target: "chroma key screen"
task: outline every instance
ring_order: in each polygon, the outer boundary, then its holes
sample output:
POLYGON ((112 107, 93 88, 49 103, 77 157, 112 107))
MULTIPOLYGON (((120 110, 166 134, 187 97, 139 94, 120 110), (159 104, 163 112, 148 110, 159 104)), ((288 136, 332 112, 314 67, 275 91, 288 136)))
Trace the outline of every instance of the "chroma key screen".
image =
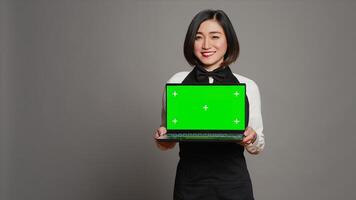
POLYGON ((245 129, 245 95, 246 91, 245 84, 233 85, 192 85, 170 84, 166 84, 166 112, 167 116, 166 119, 167 129, 172 130, 230 130, 232 131, 245 129))

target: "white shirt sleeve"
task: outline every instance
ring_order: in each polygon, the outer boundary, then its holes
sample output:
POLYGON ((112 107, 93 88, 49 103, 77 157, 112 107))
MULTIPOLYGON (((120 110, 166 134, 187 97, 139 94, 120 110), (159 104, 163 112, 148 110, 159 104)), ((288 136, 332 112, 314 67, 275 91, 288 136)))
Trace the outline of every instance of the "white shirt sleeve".
POLYGON ((249 121, 248 126, 252 128, 256 133, 257 134, 257 138, 254 143, 250 144, 246 146, 246 150, 251 154, 257 154, 263 151, 265 145, 265 141, 263 131, 263 124, 261 110, 261 99, 259 89, 257 85, 254 81, 240 75, 234 74, 238 79, 241 83, 245 83, 246 85, 246 92, 249 102, 249 121))

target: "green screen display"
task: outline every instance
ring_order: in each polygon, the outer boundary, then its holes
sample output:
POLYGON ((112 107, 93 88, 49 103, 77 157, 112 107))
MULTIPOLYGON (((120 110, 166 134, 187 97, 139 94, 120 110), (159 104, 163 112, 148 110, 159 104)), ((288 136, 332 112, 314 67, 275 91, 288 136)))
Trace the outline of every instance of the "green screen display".
POLYGON ((166 84, 166 99, 167 129, 172 130, 232 130, 230 131, 239 130, 245 130, 245 85, 241 84, 242 85, 172 85, 166 84))

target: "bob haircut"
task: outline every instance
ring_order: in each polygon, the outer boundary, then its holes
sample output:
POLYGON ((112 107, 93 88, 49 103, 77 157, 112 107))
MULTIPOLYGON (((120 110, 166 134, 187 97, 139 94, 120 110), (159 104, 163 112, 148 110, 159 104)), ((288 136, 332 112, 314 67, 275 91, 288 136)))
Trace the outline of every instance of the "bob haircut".
POLYGON ((239 43, 234 29, 231 22, 225 12, 221 10, 213 10, 209 9, 207 10, 203 10, 196 14, 192 20, 188 28, 185 39, 184 44, 184 55, 189 64, 193 66, 201 63, 198 58, 194 55, 194 46, 196 34, 199 28, 201 23, 207 20, 211 20, 212 19, 217 21, 223 29, 227 40, 227 50, 224 56, 224 60, 221 66, 225 66, 230 64, 236 61, 239 55, 240 48, 239 47, 239 43))

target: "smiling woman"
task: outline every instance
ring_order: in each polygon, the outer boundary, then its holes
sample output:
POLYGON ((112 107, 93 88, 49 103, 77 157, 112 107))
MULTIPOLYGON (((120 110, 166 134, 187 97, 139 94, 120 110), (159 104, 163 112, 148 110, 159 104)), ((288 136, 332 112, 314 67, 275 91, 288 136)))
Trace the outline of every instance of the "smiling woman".
MULTIPOLYGON (((211 200, 220 199, 243 200, 254 200, 252 186, 244 155, 245 148, 250 154, 259 154, 264 148, 264 139, 259 89, 255 82, 241 75, 232 73, 228 65, 236 61, 239 54, 239 45, 237 37, 233 27, 227 15, 222 10, 203 10, 196 15, 189 26, 184 43, 184 55, 189 64, 194 67, 192 71, 188 72, 179 72, 172 77, 167 83, 184 84, 237 84, 242 83, 246 84, 246 99, 245 103, 247 127, 244 132, 245 138, 241 141, 227 143, 221 142, 180 142, 179 145, 180 150, 179 154, 180 158, 177 169, 174 191, 174 200, 211 200)), ((157 139, 166 134, 166 122, 165 101, 163 101, 162 112, 162 121, 161 126, 154 132, 154 138, 157 139)), ((163 150, 173 149, 176 144, 175 142, 161 142, 156 140, 157 147, 163 150)), ((214 115, 211 119, 215 122, 219 121, 222 115, 214 115)), ((225 108, 221 111, 226 116, 225 108)), ((205 104, 204 109, 209 109, 205 104)))
POLYGON ((220 67, 221 63, 223 62, 225 53, 226 53, 227 47, 226 37, 224 31, 220 25, 214 20, 207 20, 202 23, 199 28, 195 38, 194 49, 194 54, 202 63, 207 71, 212 71, 220 67))
POLYGON ((211 71, 221 66, 225 66, 230 64, 236 61, 239 55, 239 43, 234 29, 227 15, 221 10, 217 10, 215 13, 211 13, 203 11, 197 14, 192 21, 187 31, 184 44, 184 53, 185 57, 190 65, 194 66, 200 64, 205 66, 208 71, 211 71), (209 58, 210 60, 205 63, 203 62, 207 59, 202 59, 204 55, 209 57, 215 53, 219 53, 213 58, 209 58), (215 61, 216 62, 211 63, 211 60, 215 61), (209 66, 213 64, 213 67, 209 66))

